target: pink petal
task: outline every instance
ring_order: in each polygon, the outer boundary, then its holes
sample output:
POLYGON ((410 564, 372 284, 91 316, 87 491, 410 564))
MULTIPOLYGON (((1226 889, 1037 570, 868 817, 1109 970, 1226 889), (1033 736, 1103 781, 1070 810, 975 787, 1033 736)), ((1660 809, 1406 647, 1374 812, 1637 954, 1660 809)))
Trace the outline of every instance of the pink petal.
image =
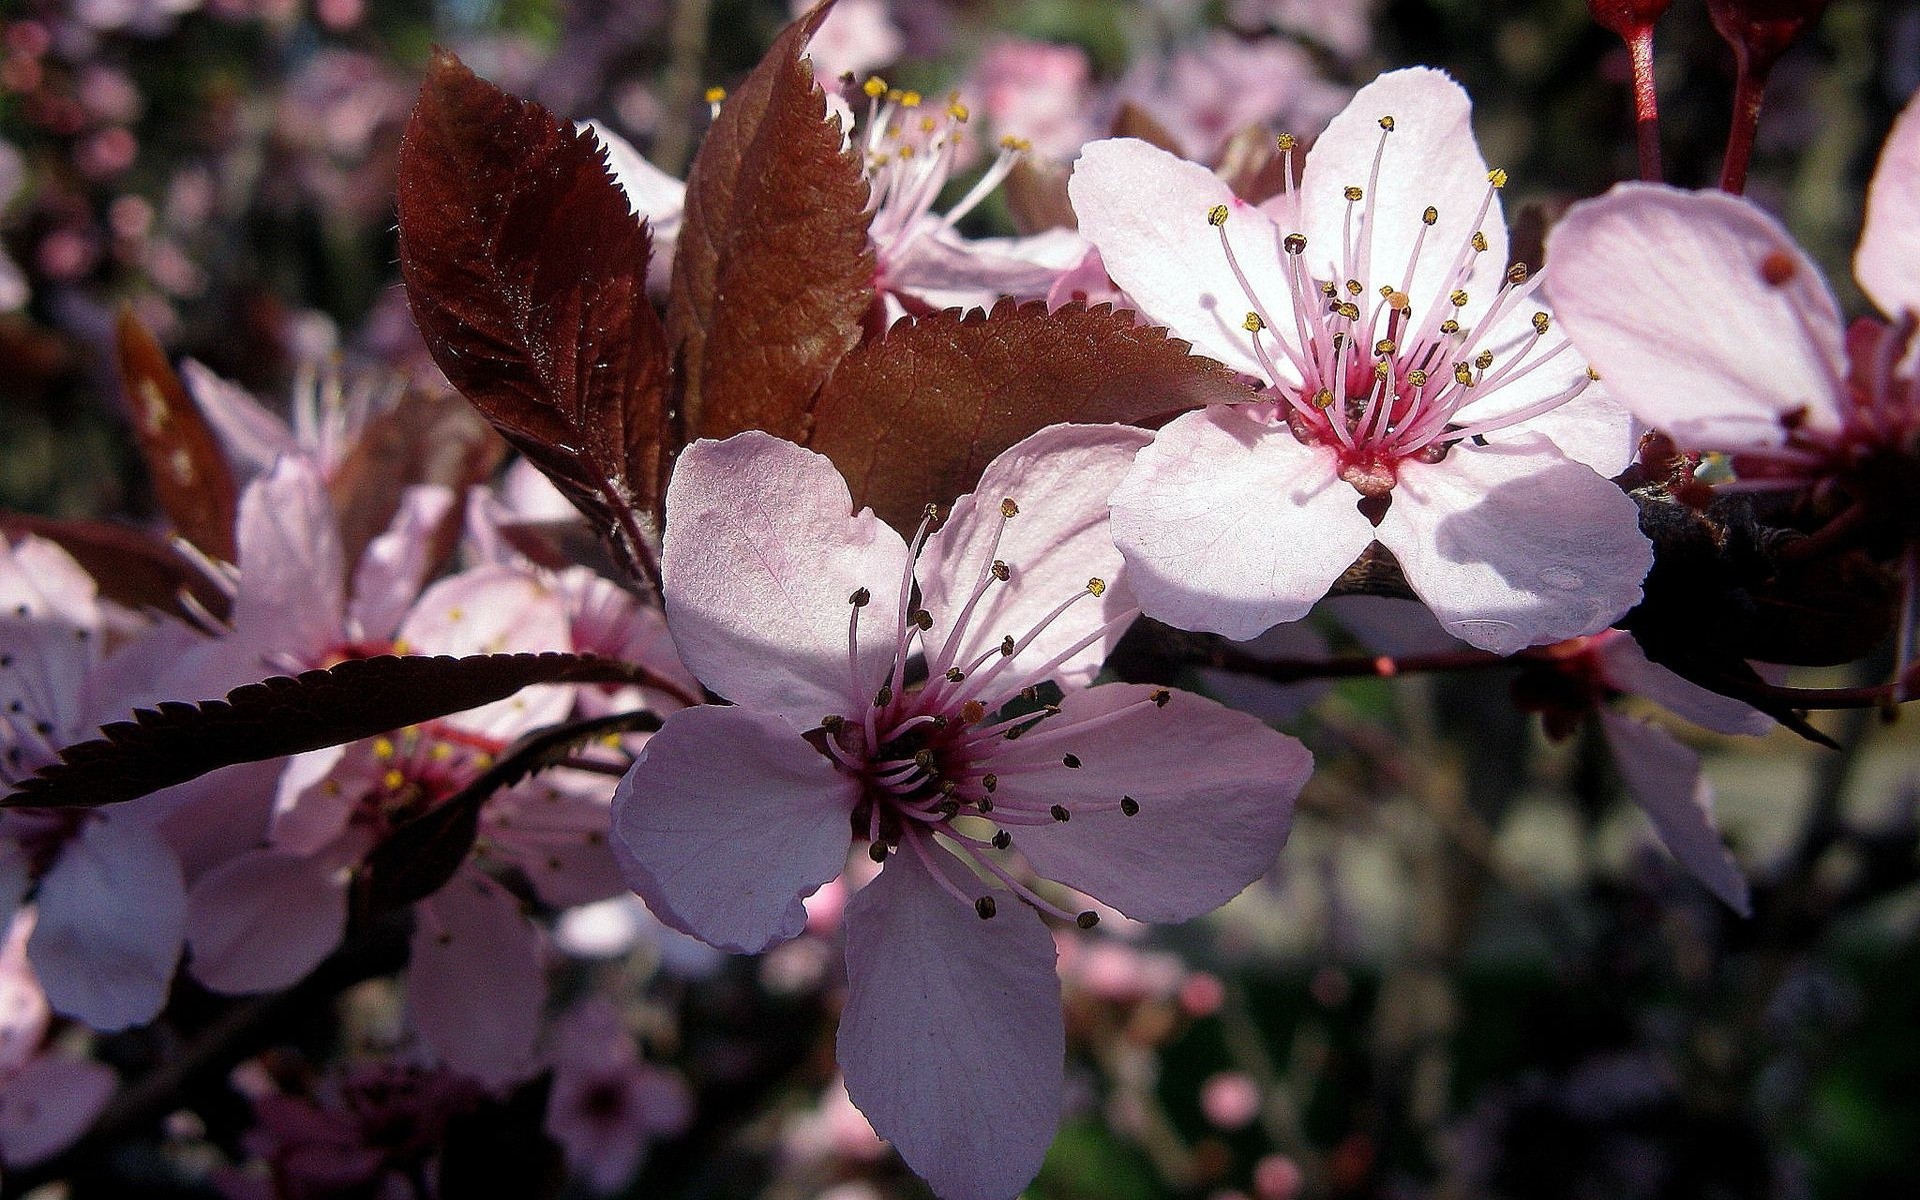
POLYGON ((1403 288, 1416 241, 1426 233, 1407 291, 1416 315, 1447 304, 1453 262, 1476 230, 1485 234, 1489 249, 1479 254, 1464 288, 1471 299, 1461 311, 1461 324, 1470 325, 1492 302, 1507 268, 1507 236, 1498 195, 1483 221, 1474 221, 1488 190, 1488 168, 1472 133, 1470 100, 1457 83, 1440 70, 1418 67, 1386 73, 1359 91, 1307 152, 1300 188, 1306 265, 1319 280, 1339 276, 1349 209, 1353 209, 1355 245, 1366 239, 1360 213, 1374 213, 1369 278, 1360 280, 1369 294, 1382 285, 1403 288), (1342 194, 1349 186, 1363 189, 1363 201, 1351 205, 1342 194), (1436 225, 1425 228, 1421 216, 1430 205, 1439 211, 1436 225), (1393 117, 1394 131, 1382 132, 1381 118, 1393 117), (1377 182, 1370 182, 1377 154, 1381 163, 1377 182))
POLYGON ((257 652, 315 662, 342 638, 345 607, 345 565, 335 515, 321 479, 306 459, 286 457, 242 492, 236 533, 241 572, 231 618, 237 634, 257 652))
POLYGON ((277 783, 269 837, 275 849, 298 855, 313 855, 342 833, 355 808, 355 798, 346 790, 353 777, 366 773, 371 784, 376 774, 367 770, 365 746, 332 746, 290 757, 277 783))
MULTIPOLYGON (((989 584, 950 660, 970 663, 1008 634, 1021 639, 1043 618, 1098 577, 1109 584, 1101 598, 1081 600, 1029 645, 1023 661, 1046 662, 1133 606, 1132 597, 1116 579, 1122 563, 1110 529, 1108 499, 1114 485, 1152 435, 1123 426, 1055 425, 1034 434, 995 458, 985 469, 975 492, 955 502, 945 525, 925 545, 917 569, 925 606, 934 622, 924 641, 937 653, 944 649, 954 622, 996 558, 1010 566, 1010 582, 989 584), (1017 502, 1017 516, 1004 518, 1001 505, 1007 498, 1017 502)), ((1117 630, 1072 658, 1052 677, 1082 687, 1097 673, 1123 631, 1117 630)))
POLYGON ((1208 214, 1215 205, 1227 205, 1230 211, 1224 230, 1275 331, 1292 329, 1291 292, 1282 267, 1281 232, 1264 212, 1237 199, 1227 185, 1206 168, 1136 139, 1107 139, 1085 145, 1068 185, 1080 232, 1099 251, 1109 274, 1150 319, 1193 343, 1195 350, 1257 377, 1266 377, 1242 322, 1253 306, 1235 277, 1208 214))
POLYGON ((347 920, 347 879, 344 871, 316 858, 259 850, 236 858, 202 877, 189 892, 186 937, 191 953, 188 967, 196 979, 212 990, 231 994, 281 990, 301 980, 341 942, 347 920))
POLYGON ((967 239, 946 231, 924 232, 913 238, 904 257, 884 257, 882 264, 886 285, 892 290, 907 293, 935 308, 987 308, 999 297, 1033 298, 1045 296, 1063 273, 1080 263, 1087 250, 1087 242, 1073 230, 1051 230, 1031 237, 967 239))
POLYGON ((1540 441, 1487 447, 1458 444, 1438 465, 1404 464, 1377 537, 1400 562, 1408 582, 1450 633, 1480 648, 1503 654, 1601 630, 1641 599, 1640 583, 1652 563, 1652 545, 1639 530, 1637 505, 1616 486, 1540 441))
POLYGON ((0 1157, 9 1167, 28 1167, 52 1157, 78 1139, 102 1111, 118 1086, 118 1076, 111 1068, 91 1060, 48 1054, 32 1060, 0 1088, 0 1157))
POLYGON ((861 790, 855 780, 841 772, 782 718, 733 707, 703 706, 675 712, 649 741, 614 793, 614 831, 628 853, 622 864, 629 882, 664 923, 722 949, 751 954, 801 933, 807 919, 801 900, 841 873, 851 840, 850 817, 861 790))
POLYGON ((1163 708, 1149 699, 1159 688, 1111 684, 1064 696, 1060 715, 1043 721, 1036 736, 1008 743, 992 760, 1001 777, 999 800, 1062 804, 1072 816, 1067 822, 1013 828, 1014 845, 1041 875, 1076 888, 1139 921, 1185 921, 1219 907, 1268 870, 1286 839, 1294 802, 1312 767, 1312 757, 1300 743, 1250 716, 1185 692, 1171 691, 1163 708), (1072 726, 1131 705, 1129 715, 1077 734, 1072 726), (1116 805, 1123 795, 1138 802, 1137 815, 1127 816, 1116 805), (1061 765, 1069 753, 1080 765, 1075 769, 1061 765))
POLYGON ((1864 227, 1853 264, 1860 285, 1886 315, 1896 319, 1907 313, 1920 314, 1920 98, 1910 101, 1896 121, 1886 141, 1868 191, 1864 227))
POLYGON ((431 564, 432 538, 454 508, 455 496, 449 488, 431 485, 408 487, 402 494, 400 505, 387 529, 368 544, 357 565, 348 612, 362 638, 381 639, 393 635, 420 592, 431 564))
POLYGON ((522 871, 543 901, 561 909, 624 895, 629 890, 607 843, 612 818, 605 778, 564 771, 553 771, 490 798, 482 812, 481 854, 511 862, 522 871))
POLYGON ((511 894, 486 876, 466 868, 436 895, 417 906, 407 985, 407 1005, 416 1028, 449 1067, 497 1088, 527 1076, 535 1068, 534 1053, 546 991, 540 934, 511 894))
POLYGON ((27 955, 27 945, 33 927, 35 913, 30 909, 11 917, 0 932, 0 1017, 0 1079, 6 1078, 28 1061, 40 1048, 50 1026, 51 1011, 27 955))
POLYGON ((1301 618, 1373 539, 1373 528, 1357 509, 1358 493, 1336 477, 1332 453, 1300 444, 1286 429, 1258 417, 1264 406, 1213 407, 1184 415, 1165 427, 1139 455, 1113 495, 1113 532, 1127 565, 1127 581, 1147 614, 1181 628, 1247 640, 1276 624, 1301 618))
POLYGON ((1600 712, 1601 725, 1629 791, 1648 816, 1669 852, 1700 882, 1742 916, 1751 916, 1749 887, 1734 858, 1723 843, 1714 817, 1713 788, 1700 771, 1698 756, 1665 731, 1604 708, 1600 712))
MULTIPOLYGON (((528 572, 503 566, 481 566, 438 581, 423 593, 398 631, 398 639, 408 653, 455 655, 530 652, 567 649, 571 636, 564 604, 558 591, 528 572)), ((447 718, 451 725, 508 740, 529 729, 563 720, 572 708, 572 689, 541 685, 525 689, 504 700, 447 718)))
POLYGON ((180 375, 194 401, 218 437, 222 447, 244 482, 268 473, 280 457, 302 453, 288 424, 264 408, 248 391, 222 377, 190 357, 180 363, 180 375))
POLYGON ((1609 478, 1619 474, 1633 459, 1639 441, 1631 414, 1598 383, 1587 379, 1587 362, 1551 320, 1545 335, 1535 331, 1533 316, 1543 311, 1537 292, 1534 299, 1511 307, 1497 322, 1497 328, 1476 340, 1470 350, 1489 349, 1502 364, 1524 353, 1526 363, 1541 364, 1510 382, 1486 391, 1456 412, 1453 424, 1464 428, 1491 421, 1564 395, 1584 381, 1585 387, 1575 397, 1544 413, 1485 435, 1487 441, 1498 443, 1545 435, 1566 456, 1609 478))
POLYGON ((80 836, 69 843, 41 882, 37 900, 38 920, 29 944, 30 959, 54 1010, 106 1032, 151 1021, 165 1002, 184 934, 185 891, 177 859, 154 830, 119 813, 92 821, 80 836))
POLYGON ((852 1102, 943 1200, 1008 1200, 1035 1177, 1058 1126, 1062 1105, 1064 1034, 1053 939, 1032 909, 1003 895, 997 916, 987 921, 942 889, 910 851, 903 850, 848 906, 847 966, 850 988, 839 1031, 838 1055, 852 1102))
POLYGON ((804 729, 848 708, 850 689, 866 703, 890 664, 906 550, 903 540, 868 510, 853 515, 850 494, 837 469, 824 457, 757 431, 718 442, 699 440, 681 455, 668 488, 663 566, 666 615, 683 659, 701 682, 736 703, 789 716, 804 729), (859 687, 852 688, 848 658, 849 596, 865 586, 873 601, 861 614, 859 687))
POLYGON ((1781 416, 1806 406, 1812 424, 1833 425, 1845 360, 1840 312, 1819 271, 1780 224, 1747 201, 1715 192, 1690 193, 1658 185, 1628 183, 1570 209, 1548 238, 1549 278, 1546 284, 1557 319, 1615 396, 1643 422, 1672 433, 1686 445, 1703 450, 1778 444, 1781 416), (1765 282, 1769 271, 1782 280, 1777 287, 1765 282))
POLYGON ((1623 633, 1608 637, 1597 650, 1607 682, 1620 690, 1650 699, 1677 715, 1702 727, 1726 734, 1762 736, 1776 725, 1772 718, 1741 701, 1709 691, 1648 659, 1631 634, 1623 633))

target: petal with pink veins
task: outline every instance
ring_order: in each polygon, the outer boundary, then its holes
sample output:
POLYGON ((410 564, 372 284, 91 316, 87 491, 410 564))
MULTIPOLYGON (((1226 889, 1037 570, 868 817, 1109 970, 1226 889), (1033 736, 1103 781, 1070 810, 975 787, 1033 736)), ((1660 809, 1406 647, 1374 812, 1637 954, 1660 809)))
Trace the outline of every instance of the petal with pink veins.
POLYGON ((1507 269, 1507 234, 1497 193, 1482 220, 1475 220, 1489 191, 1488 169, 1471 129, 1471 102, 1463 89, 1442 71, 1419 67, 1385 73, 1359 91, 1306 154, 1300 187, 1303 232, 1308 240, 1302 259, 1316 279, 1339 278, 1351 215, 1356 260, 1369 235, 1360 214, 1374 214, 1366 277, 1358 281, 1370 292, 1386 284, 1406 292, 1417 315, 1445 306, 1455 287, 1467 290, 1469 301, 1460 311, 1462 324, 1471 326, 1490 306, 1507 269), (1489 249, 1478 254, 1466 282, 1456 282, 1451 268, 1475 231, 1483 233, 1489 249), (1437 223, 1427 228, 1420 217, 1428 206, 1437 209, 1437 223), (1361 200, 1350 203, 1343 193, 1351 186, 1362 190, 1361 200), (1382 130, 1382 118, 1392 118, 1392 132, 1382 130))
POLYGON ((1043 721, 1030 736, 1006 744, 990 761, 1000 776, 997 804, 1063 805, 1069 821, 1011 828, 1015 846, 1041 875, 1075 888, 1141 922, 1178 922, 1196 917, 1224 904, 1268 870, 1286 839, 1295 800, 1312 769, 1312 755, 1297 741, 1251 716, 1188 693, 1123 683, 1066 694, 1059 714, 1043 721), (1122 796, 1138 805, 1131 817, 1119 807, 1122 796), (1178 763, 1168 760, 1167 747, 1179 746, 1178 763), (1061 765, 1068 754, 1078 766, 1061 765))
POLYGON ((259 851, 236 858, 201 877, 189 892, 186 937, 190 952, 189 969, 195 978, 213 991, 236 994, 281 990, 301 980, 339 944, 346 930, 348 882, 344 871, 321 859, 270 851, 259 851))
POLYGON ((1723 734, 1761 736, 1773 729, 1775 720, 1746 703, 1701 687, 1649 659, 1630 633, 1607 636, 1597 652, 1606 681, 1619 690, 1654 701, 1669 711, 1697 725, 1723 734))
POLYGON ((1779 444, 1782 417, 1804 408, 1810 425, 1834 427, 1845 362, 1840 312, 1818 268, 1778 222, 1747 201, 1715 192, 1691 193, 1659 185, 1630 183, 1572 207, 1550 235, 1547 253, 1551 267, 1546 285, 1557 320, 1612 393, 1642 421, 1697 449, 1726 449, 1779 444))
POLYGON ((185 890, 178 861, 156 831, 139 821, 117 813, 91 820, 80 836, 69 842, 41 882, 37 899, 38 919, 27 951, 54 1010, 103 1031, 115 1031, 152 1020, 165 1002, 184 936, 185 890))
POLYGON ((335 514, 322 481, 312 465, 302 458, 282 457, 269 473, 246 487, 241 497, 235 535, 241 570, 231 615, 236 634, 251 648, 268 655, 287 655, 317 665, 320 658, 342 639, 345 610, 345 564, 335 514))
POLYGON ((841 873, 851 840, 850 817, 861 792, 857 781, 841 772, 783 718, 733 707, 701 706, 672 713, 614 791, 614 834, 627 851, 620 861, 629 883, 664 923, 727 951, 754 953, 800 934, 807 918, 801 900, 841 873))
POLYGON ((871 697, 891 663, 907 549, 901 537, 867 509, 855 515, 846 483, 829 459, 760 432, 746 432, 720 442, 699 440, 681 455, 668 488, 662 567, 666 613, 682 659, 705 685, 738 704, 788 716, 804 729, 871 697), (862 587, 872 595, 859 620, 859 670, 849 669, 850 595, 862 587))
MULTIPOLYGON (((1008 635, 1021 639, 1061 603, 1085 591, 1093 577, 1108 585, 1100 597, 1079 600, 1030 644, 1022 661, 1040 663, 1064 652, 1108 621, 1133 609, 1133 599, 1118 577, 1122 563, 1109 524, 1109 498, 1115 481, 1129 469, 1137 452, 1153 439, 1146 431, 1120 426, 1055 425, 1039 431, 995 458, 985 469, 975 491, 955 502, 945 525, 925 545, 917 569, 925 607, 934 621, 924 641, 940 659, 969 664, 1008 635), (955 622, 996 559, 1008 564, 1009 582, 989 582, 952 653, 942 653, 955 622), (1017 515, 1004 517, 1001 503, 1013 499, 1017 515)), ((1117 629, 1066 661, 1051 677, 1076 687, 1090 683, 1124 630, 1117 629)))
POLYGON ((1178 627, 1246 641, 1276 624, 1302 618, 1374 538, 1373 527, 1357 508, 1359 494, 1337 477, 1333 453, 1299 443, 1287 429, 1263 418, 1264 405, 1216 406, 1176 418, 1140 454, 1113 494, 1112 529, 1127 566, 1126 580, 1146 614, 1178 627))
MULTIPOLYGON (((903 849, 850 903, 846 914, 849 993, 838 1031, 838 1056, 849 1096, 874 1127, 943 1200, 1008 1200, 1034 1179, 1057 1129, 1062 1109, 1064 1034, 1054 940, 1035 911, 1003 894, 997 915, 986 921, 940 886, 910 850, 903 849)), ((966 880, 967 890, 985 894, 975 880, 966 880)))
POLYGON ((1537 298, 1514 305, 1496 322, 1497 328, 1475 340, 1470 350, 1484 349, 1494 354, 1496 366, 1488 374, 1497 375, 1505 364, 1519 360, 1513 375, 1497 386, 1484 388, 1454 414, 1452 425, 1467 429, 1496 422, 1579 389, 1572 398, 1545 412, 1485 433, 1485 439, 1498 444, 1543 434, 1567 456, 1610 478, 1618 474, 1633 460, 1638 440, 1631 412, 1604 390, 1604 384, 1588 380, 1587 363, 1548 316, 1547 333, 1537 332, 1534 320, 1543 310, 1537 298))
POLYGON ((368 544, 355 570, 348 612, 361 638, 386 639, 396 631, 422 589, 433 563, 429 561, 434 536, 452 510, 456 498, 450 489, 435 484, 407 487, 401 496, 400 505, 388 527, 368 544))
POLYGON ((1652 545, 1639 529, 1637 506, 1623 491, 1585 466, 1568 460, 1541 439, 1499 446, 1456 445, 1440 464, 1403 463, 1377 536, 1400 563, 1408 583, 1450 633, 1480 648, 1501 654, 1600 631, 1640 600, 1642 580, 1652 563, 1652 545))
POLYGON ((540 932, 522 911, 519 901, 489 877, 465 868, 438 893, 418 905, 407 979, 407 1007, 416 1028, 449 1067, 496 1088, 526 1077, 536 1068, 534 1053, 546 991, 540 932))
MULTIPOLYGON (((1092 141, 1083 149, 1069 182, 1069 193, 1082 235, 1097 248, 1110 276, 1147 317, 1193 344, 1194 349, 1248 374, 1267 378, 1243 323, 1252 306, 1221 245, 1222 228, 1263 309, 1269 326, 1286 337, 1293 327, 1292 294, 1282 264, 1281 231, 1261 209, 1241 201, 1212 171, 1138 139, 1092 141), (1211 225, 1208 212, 1219 204, 1229 208, 1224 227, 1211 225)), ((1287 382, 1299 382, 1290 370, 1287 382)))
POLYGON ((1698 756, 1665 731, 1604 708, 1599 712, 1601 726, 1630 793, 1647 815, 1663 843, 1674 858, 1712 892, 1742 916, 1752 915, 1748 884, 1733 856, 1723 843, 1714 815, 1714 793, 1710 782, 1702 775, 1698 756))
POLYGON ((1909 102, 1896 121, 1884 145, 1868 191, 1864 227, 1854 261, 1855 275, 1861 286, 1885 314, 1896 320, 1908 312, 1920 317, 1920 96, 1909 102))

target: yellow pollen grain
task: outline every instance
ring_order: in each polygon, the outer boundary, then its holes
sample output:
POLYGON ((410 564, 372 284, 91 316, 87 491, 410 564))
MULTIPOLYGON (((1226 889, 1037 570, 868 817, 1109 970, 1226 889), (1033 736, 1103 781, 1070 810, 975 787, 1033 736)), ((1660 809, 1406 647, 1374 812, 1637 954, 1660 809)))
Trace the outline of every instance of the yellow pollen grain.
POLYGON ((1225 204, 1216 204, 1209 209, 1207 215, 1208 222, 1211 226, 1218 227, 1223 226, 1230 212, 1225 204))
POLYGON ((1395 127, 1395 120, 1393 116, 1389 115, 1384 115, 1379 118, 1379 126, 1385 131, 1392 132, 1395 127))
POLYGON ((392 760, 396 754, 396 744, 388 737, 378 737, 373 744, 373 753, 376 760, 384 762, 392 760))
POLYGON ((907 108, 917 108, 923 103, 923 98, 919 92, 909 90, 902 95, 900 103, 907 108))
POLYGON ((1019 513, 1017 504, 1014 499, 1009 497, 1002 500, 1000 506, 1001 515, 1006 519, 1010 519, 1019 513))
POLYGON ((1463 361, 1455 364, 1454 369, 1454 376, 1456 381, 1461 384, 1468 385, 1472 384, 1472 376, 1471 369, 1468 363, 1463 361))
POLYGON ((1459 323, 1454 320, 1450 319, 1443 322, 1440 327, 1442 333, 1449 336, 1459 333, 1460 329, 1459 323))
POLYGON ((716 86, 707 88, 704 94, 705 102, 711 105, 720 103, 725 100, 727 94, 725 88, 716 86))
POLYGON ((1001 138, 999 143, 1002 148, 1009 151, 1023 153, 1031 149, 1031 143, 1028 139, 1012 135, 1006 135, 1001 138))
POLYGON ((1511 265, 1507 273, 1507 278, 1510 283, 1517 284, 1525 283, 1530 274, 1530 268, 1523 262, 1517 262, 1511 265))
POLYGON ((1284 249, 1289 254, 1297 256, 1303 252, 1307 244, 1307 240, 1304 235, 1296 232, 1287 235, 1283 242, 1284 249))
POLYGON ((1297 139, 1290 133, 1283 133, 1278 135, 1276 142, 1278 150, 1283 153, 1289 153, 1294 150, 1297 144, 1297 139))
POLYGON ((1439 213, 1436 207, 1432 206, 1427 206, 1423 212, 1422 217, 1423 223, 1428 226, 1436 225, 1439 213))
POLYGON ((1593 366, 1589 365, 1586 369, 1586 374, 1589 379, 1596 382, 1600 380, 1601 376, 1593 366))
POLYGON ((1266 327, 1265 323, 1258 313, 1249 311, 1246 315, 1242 325, 1249 333, 1258 333, 1266 327))
POLYGON ((1532 315, 1531 322, 1537 334, 1545 335, 1550 326, 1550 317, 1546 312, 1540 311, 1532 315))
POLYGON ((919 127, 923 133, 932 134, 938 127, 938 123, 935 118, 928 116, 921 119, 919 127))
POLYGON ((1341 317, 1347 320, 1357 320, 1360 315, 1359 307, 1350 302, 1341 302, 1336 306, 1336 310, 1341 317))
POLYGON ((887 94, 888 88, 884 79, 876 75, 870 75, 862 86, 863 91, 869 98, 878 99, 887 94))
POLYGON ((445 742, 439 742, 434 744, 429 753, 433 761, 444 762, 451 758, 453 753, 453 748, 445 742))
POLYGON ((1423 387, 1428 381, 1428 372, 1416 368, 1408 373, 1407 380, 1408 385, 1415 388, 1423 387))
POLYGON ((1087 592, 1094 597, 1099 597, 1103 595, 1107 586, 1106 582, 1097 576, 1088 580, 1086 587, 1087 592))
POLYGON ((1364 290, 1364 286, 1357 280, 1349 279, 1345 285, 1347 292, 1353 296, 1359 296, 1364 290))
POLYGON ((1364 192, 1360 187, 1350 185, 1345 188, 1343 193, 1346 199, 1350 202, 1358 202, 1363 198, 1364 192))
POLYGON ((950 118, 956 122, 965 123, 970 119, 970 110, 963 104, 956 102, 951 102, 947 111, 950 118))
POLYGON ((1504 188, 1508 181, 1508 174, 1504 169, 1496 168, 1489 171, 1487 177, 1488 182, 1496 189, 1504 188))
POLYGON ((1489 243, 1483 231, 1476 231, 1471 238, 1471 243, 1475 252, 1485 252, 1488 248, 1489 243))
POLYGON ((390 791, 397 791, 405 785, 405 775, 397 769, 389 769, 382 777, 383 786, 390 791))
POLYGON ((1397 350, 1397 343, 1392 339, 1388 338, 1379 340, 1374 347, 1375 353, 1381 355, 1391 355, 1397 350))
POLYGON ((1469 302, 1469 294, 1464 290, 1456 290, 1450 294, 1449 299, 1450 303, 1456 307, 1463 307, 1469 302))
POLYGON ((1475 364, 1480 370, 1484 371, 1490 368, 1493 364, 1494 360, 1494 354, 1490 351, 1483 351, 1475 360, 1475 364))
POLYGON ((1318 408, 1324 410, 1330 408, 1334 402, 1334 396, 1330 389, 1322 387, 1312 396, 1312 403, 1318 408))

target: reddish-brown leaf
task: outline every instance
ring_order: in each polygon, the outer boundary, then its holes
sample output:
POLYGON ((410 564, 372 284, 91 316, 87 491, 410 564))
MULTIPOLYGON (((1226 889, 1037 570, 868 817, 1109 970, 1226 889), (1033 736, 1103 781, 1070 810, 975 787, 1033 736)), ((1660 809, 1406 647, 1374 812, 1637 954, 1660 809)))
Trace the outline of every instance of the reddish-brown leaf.
POLYGON ((232 597, 191 558, 152 532, 104 521, 47 518, 7 512, 0 515, 0 532, 9 536, 38 535, 58 545, 92 576, 102 596, 133 609, 152 608, 189 621, 202 611, 224 621, 230 610, 232 597))
POLYGON ((542 683, 658 683, 644 668, 607 658, 552 652, 466 656, 378 656, 244 685, 222 699, 200 703, 168 702, 102 728, 99 738, 65 747, 61 761, 20 782, 0 807, 89 807, 130 800, 236 763, 262 761, 357 740, 501 700, 524 687, 542 683))
POLYGON ((868 243, 867 181, 858 157, 843 150, 839 122, 827 118, 824 96, 800 53, 830 7, 824 4, 788 27, 723 106, 691 167, 672 278, 667 322, 678 368, 679 407, 691 436, 723 437, 753 427, 794 439, 802 434, 810 404, 838 361, 862 338, 863 320, 874 301, 874 258, 868 243))
POLYGON ((861 346, 848 356, 827 386, 817 408, 810 446, 833 459, 850 481, 856 504, 867 504, 897 526, 909 526, 926 503, 943 503, 969 490, 993 456, 1046 425, 1062 422, 1140 422, 1211 403, 1250 399, 1252 394, 1227 367, 1188 353, 1188 343, 1170 338, 1163 329, 1135 324, 1131 313, 1069 305, 1049 314, 1043 304, 1002 301, 989 313, 951 311, 895 325, 884 338, 861 346))
POLYGON ((117 360, 131 421, 161 506, 180 535, 208 554, 230 562, 235 558, 234 527, 237 509, 237 484, 219 442, 155 339, 129 308, 122 308, 116 324, 117 360))
POLYGON ((539 105, 507 95, 474 75, 450 53, 436 53, 402 142, 397 180, 401 265, 413 314, 437 363, 457 388, 577 505, 612 542, 625 566, 651 577, 651 525, 661 494, 666 454, 665 334, 644 292, 650 239, 605 167, 603 150, 591 134, 562 124, 539 105))
POLYGON ((1023 154, 1008 174, 1004 189, 1009 211, 1018 232, 1026 236, 1055 228, 1077 229, 1077 218, 1068 195, 1068 182, 1072 169, 1066 164, 1023 154))
MULTIPOLYGON (((329 485, 338 515, 345 562, 356 563, 367 544, 387 528, 397 509, 405 487, 423 484, 443 485, 459 494, 491 477, 507 448, 469 404, 452 393, 408 391, 394 407, 373 417, 345 456, 329 485)), ((438 562, 451 551, 458 532, 457 514, 440 533, 429 561, 438 562)))

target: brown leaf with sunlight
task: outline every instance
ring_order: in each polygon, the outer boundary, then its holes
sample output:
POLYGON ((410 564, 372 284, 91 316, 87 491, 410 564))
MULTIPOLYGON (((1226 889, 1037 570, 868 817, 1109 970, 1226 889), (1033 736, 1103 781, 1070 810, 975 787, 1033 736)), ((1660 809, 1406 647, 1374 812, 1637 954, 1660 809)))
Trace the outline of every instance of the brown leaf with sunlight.
POLYGON ((539 105, 509 95, 475 76, 450 53, 437 52, 402 141, 397 182, 402 271, 412 311, 435 360, 451 382, 588 516, 632 574, 653 579, 655 518, 663 487, 667 447, 665 338, 644 290, 651 240, 605 166, 603 149, 591 133, 565 126, 539 105))
POLYGON ((1204 405, 1252 399, 1252 393, 1227 367, 1188 353, 1188 344, 1155 327, 1136 325, 1130 312, 1069 305, 1049 314, 1043 304, 1002 301, 990 313, 951 311, 895 325, 884 338, 861 346, 848 356, 827 386, 818 405, 809 445, 832 458, 849 480, 856 504, 868 504, 894 525, 908 528, 926 503, 943 503, 969 490, 992 457, 1044 426, 1060 422, 1139 423, 1204 405))
POLYGON ((154 337, 127 306, 122 308, 116 322, 116 356, 130 418, 159 502, 178 534, 207 554, 230 562, 235 559, 234 530, 239 495, 234 475, 214 433, 154 337))
POLYGON ((826 115, 825 99, 800 52, 831 6, 823 5, 788 27, 723 106, 691 167, 672 278, 667 324, 678 367, 679 407, 691 436, 720 437, 755 427, 790 439, 801 435, 810 404, 838 361, 859 342, 874 298, 874 257, 868 242, 867 179, 857 156, 842 149, 843 132, 826 115))

